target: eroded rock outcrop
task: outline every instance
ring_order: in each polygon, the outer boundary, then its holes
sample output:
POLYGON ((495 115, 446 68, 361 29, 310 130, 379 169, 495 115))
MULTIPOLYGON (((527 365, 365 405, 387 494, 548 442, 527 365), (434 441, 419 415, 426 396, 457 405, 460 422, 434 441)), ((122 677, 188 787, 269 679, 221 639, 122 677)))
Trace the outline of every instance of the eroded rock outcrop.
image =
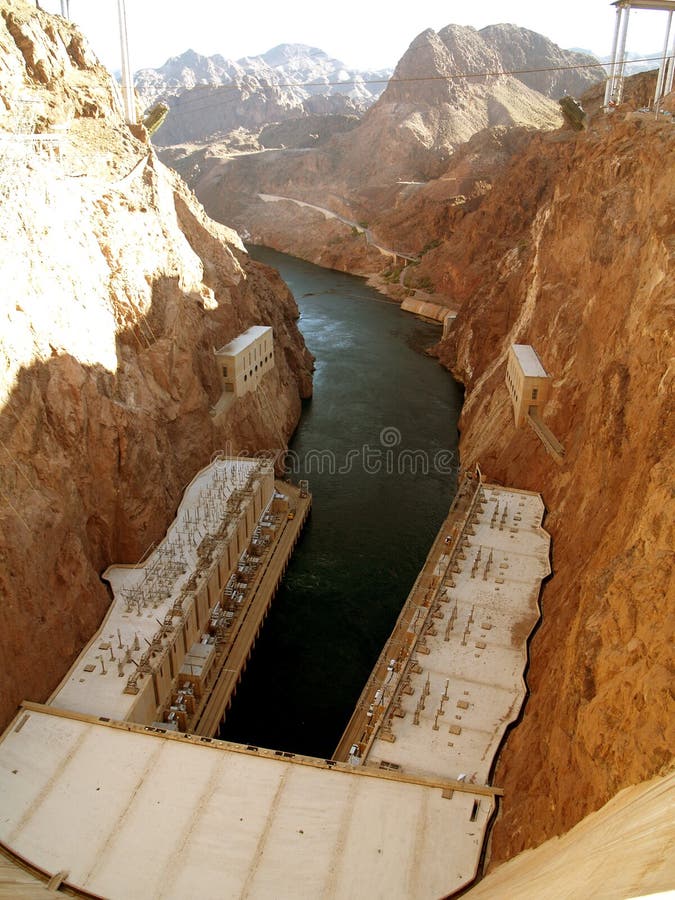
POLYGON ((120 116, 111 81, 71 24, 18 0, 0 2, 0 126, 3 130, 0 223, 3 328, 0 334, 0 590, 1 726, 23 698, 45 699, 100 620, 110 600, 98 573, 113 561, 135 562, 165 532, 188 480, 215 452, 283 450, 299 418, 301 397, 311 393, 311 360, 295 324, 298 307, 276 273, 249 260, 235 233, 209 220, 186 186, 156 158, 141 128, 131 133, 120 116), (256 393, 237 400, 228 413, 216 419, 210 413, 221 391, 213 350, 256 322, 274 325, 276 364, 256 393))
POLYGON ((493 836, 493 855, 498 861, 566 830, 621 789, 672 767, 673 734, 672 705, 673 570, 672 325, 670 309, 675 291, 675 148, 671 123, 623 110, 618 115, 598 117, 587 133, 536 137, 512 160, 477 210, 460 221, 443 256, 447 291, 461 302, 460 312, 448 338, 440 346, 441 358, 467 386, 466 400, 460 424, 462 460, 467 466, 479 461, 488 478, 541 492, 549 510, 546 527, 552 535, 554 576, 542 592, 543 624, 531 642, 530 695, 522 722, 507 741, 495 777, 507 795, 493 836), (533 344, 553 378, 553 395, 544 418, 566 449, 563 466, 558 466, 528 428, 515 429, 504 376, 507 347, 514 342, 533 344))

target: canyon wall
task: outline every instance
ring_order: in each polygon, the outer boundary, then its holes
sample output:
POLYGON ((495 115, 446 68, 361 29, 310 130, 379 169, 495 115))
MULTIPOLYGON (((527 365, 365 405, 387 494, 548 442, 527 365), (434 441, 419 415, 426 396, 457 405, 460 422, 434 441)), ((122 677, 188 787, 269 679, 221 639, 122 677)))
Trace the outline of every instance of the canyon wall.
POLYGON ((462 462, 469 467, 478 461, 486 478, 541 492, 549 512, 544 525, 553 537, 553 576, 542 592, 542 623, 532 640, 528 684, 531 693, 521 722, 508 739, 496 770, 496 783, 506 789, 501 814, 493 833, 492 859, 500 861, 565 831, 623 788, 670 769, 675 741, 672 716, 673 560, 673 372, 672 305, 675 294, 675 147, 672 124, 622 108, 613 115, 596 117, 587 132, 535 136, 508 164, 478 208, 458 221, 451 240, 437 251, 437 274, 461 308, 448 337, 439 345, 440 358, 467 387, 460 427, 462 462), (542 417, 565 448, 564 464, 558 465, 527 426, 516 431, 504 377, 507 348, 515 342, 534 345, 551 377, 554 390, 542 417))
POLYGON ((319 146, 298 150, 277 150, 260 153, 232 154, 223 146, 168 148, 164 157, 182 173, 213 217, 234 227, 257 242, 338 269, 368 276, 388 271, 392 283, 399 281, 392 253, 378 252, 377 245, 405 254, 418 254, 437 234, 434 222, 417 219, 417 228, 398 229, 391 224, 391 216, 413 222, 411 204, 419 196, 439 208, 430 185, 443 178, 442 192, 448 188, 447 172, 466 141, 490 128, 501 132, 513 125, 533 129, 554 129, 563 121, 557 104, 510 74, 498 74, 506 69, 497 42, 493 47, 476 29, 450 25, 438 32, 428 29, 416 37, 400 61, 383 94, 352 130, 334 135, 319 146), (330 222, 307 205, 277 201, 273 210, 261 193, 326 208, 330 222))
POLYGON ((302 397, 310 396, 312 362, 296 325, 298 307, 277 273, 249 260, 236 234, 210 220, 181 180, 158 161, 142 128, 127 128, 120 114, 112 80, 95 59, 72 24, 17 0, 0 2, 0 117, 3 182, 0 188, 0 224, 3 328, 0 334, 0 650, 3 674, 0 690, 0 728, 5 725, 22 699, 45 700, 101 619, 111 598, 98 574, 112 562, 135 562, 164 534, 187 482, 216 452, 282 451, 298 420, 302 397), (213 351, 256 322, 274 326, 276 368, 265 376, 259 391, 237 400, 226 414, 211 415, 222 390, 213 351))

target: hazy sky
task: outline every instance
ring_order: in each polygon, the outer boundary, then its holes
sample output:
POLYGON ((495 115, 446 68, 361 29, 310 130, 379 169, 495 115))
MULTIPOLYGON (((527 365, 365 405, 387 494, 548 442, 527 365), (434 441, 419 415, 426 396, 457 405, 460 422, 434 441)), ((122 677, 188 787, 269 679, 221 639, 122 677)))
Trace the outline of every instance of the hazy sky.
MULTIPOLYGON (((369 68, 393 67, 416 35, 428 27, 437 30, 450 23, 479 27, 507 21, 544 34, 563 47, 583 47, 600 54, 610 51, 616 12, 608 0, 484 0, 469 2, 423 0, 401 3, 396 0, 342 0, 338 4, 305 0, 244 0, 225 2, 217 0, 126 0, 132 68, 156 67, 189 48, 206 55, 217 53, 231 59, 262 53, 282 42, 303 43, 318 47, 352 67, 369 68)), ((116 0, 70 0, 71 17, 77 22, 104 63, 114 69, 120 68, 116 0)), ((666 12, 631 11, 628 49, 642 53, 661 49, 665 32, 666 12)), ((41 0, 41 7, 53 12, 60 11, 59 0, 41 0)))

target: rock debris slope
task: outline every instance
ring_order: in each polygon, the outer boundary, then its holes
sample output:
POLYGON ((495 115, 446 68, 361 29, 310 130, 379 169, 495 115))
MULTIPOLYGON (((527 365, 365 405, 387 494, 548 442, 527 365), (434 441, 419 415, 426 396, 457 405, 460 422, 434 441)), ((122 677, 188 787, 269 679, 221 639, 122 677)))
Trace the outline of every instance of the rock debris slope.
POLYGON ((185 485, 215 451, 282 450, 298 419, 301 397, 311 393, 311 358, 296 327, 297 306, 276 273, 249 261, 235 233, 209 220, 184 184, 157 160, 141 129, 129 130, 120 117, 112 82, 71 24, 19 0, 2 0, 0 7, 0 117, 3 182, 0 190, 1 296, 0 362, 0 657, 3 662, 0 719, 4 725, 22 698, 45 699, 97 625, 110 600, 99 574, 111 561, 135 561, 164 533, 185 485), (229 413, 215 420, 209 412, 221 393, 212 350, 256 322, 274 325, 276 365, 256 394, 237 400, 229 413))

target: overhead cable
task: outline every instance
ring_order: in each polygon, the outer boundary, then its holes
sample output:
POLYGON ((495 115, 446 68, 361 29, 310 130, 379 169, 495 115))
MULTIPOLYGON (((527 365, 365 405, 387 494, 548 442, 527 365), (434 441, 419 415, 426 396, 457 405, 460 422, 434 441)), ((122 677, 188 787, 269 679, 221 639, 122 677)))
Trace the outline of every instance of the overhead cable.
MULTIPOLYGON (((284 88, 308 88, 353 87, 371 85, 384 85, 450 81, 509 76, 517 77, 523 75, 570 71, 582 69, 605 68, 610 64, 598 62, 517 69, 502 69, 473 72, 460 72, 445 74, 366 79, 353 79, 341 81, 316 81, 271 83, 264 81, 258 81, 258 76, 247 72, 243 77, 255 78, 261 90, 270 90, 284 88)), ((221 106, 221 102, 199 102, 207 99, 200 95, 205 88, 219 92, 240 90, 241 83, 234 84, 201 84, 178 95, 161 95, 167 99, 178 97, 184 110, 189 103, 191 111, 200 111, 221 106)), ((628 61, 632 64, 655 61, 651 56, 628 61)))

